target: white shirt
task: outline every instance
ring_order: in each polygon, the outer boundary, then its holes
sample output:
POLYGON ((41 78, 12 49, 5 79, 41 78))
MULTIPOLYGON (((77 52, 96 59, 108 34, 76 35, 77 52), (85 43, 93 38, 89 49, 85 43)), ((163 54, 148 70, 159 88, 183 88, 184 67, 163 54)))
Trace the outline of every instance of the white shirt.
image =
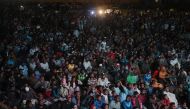
POLYGON ((59 91, 59 92, 62 97, 66 97, 68 94, 68 89, 64 87, 61 86, 60 90, 59 91))
POLYGON ((80 34, 78 30, 74 30, 73 35, 78 38, 80 34))
POLYGON ((138 92, 140 95, 141 92, 138 88, 134 88, 134 91, 138 92))
POLYGON ((115 102, 114 100, 112 101, 111 102, 109 106, 109 109, 121 109, 121 103, 119 102, 115 102))
POLYGON ((29 55, 34 55, 35 52, 39 51, 39 48, 35 47, 36 48, 31 48, 29 52, 31 54, 29 55))
POLYGON ((37 63, 33 62, 29 64, 30 67, 33 71, 36 67, 36 64, 37 63))
POLYGON ((105 103, 108 104, 108 102, 109 104, 108 95, 106 95, 102 94, 102 95, 105 99, 105 103))
POLYGON ((88 68, 92 69, 91 62, 90 61, 86 61, 86 59, 83 63, 83 65, 86 71, 88 68))
POLYGON ((178 106, 178 102, 176 98, 175 94, 168 92, 164 91, 164 95, 165 93, 168 97, 170 101, 170 102, 174 102, 176 106, 178 106))
POLYGON ((98 85, 105 86, 103 87, 108 86, 109 82, 110 83, 106 77, 105 79, 99 78, 98 81, 98 85))
POLYGON ((40 63, 41 68, 47 71, 48 73, 50 71, 49 66, 50 65, 46 62, 47 63, 40 63))
POLYGON ((107 46, 105 41, 102 41, 100 44, 100 49, 99 47, 100 52, 101 50, 105 51, 106 50, 106 46, 107 46))
POLYGON ((54 64, 57 66, 61 66, 62 63, 60 59, 56 59, 58 60, 54 60, 54 64))
POLYGON ((119 95, 121 91, 120 91, 119 87, 114 87, 114 90, 117 95, 119 95))
POLYGON ((19 68, 21 71, 21 72, 24 76, 28 76, 28 67, 25 65, 20 65, 19 68))
POLYGON ((169 28, 169 24, 165 24, 164 27, 165 31, 166 30, 169 28))

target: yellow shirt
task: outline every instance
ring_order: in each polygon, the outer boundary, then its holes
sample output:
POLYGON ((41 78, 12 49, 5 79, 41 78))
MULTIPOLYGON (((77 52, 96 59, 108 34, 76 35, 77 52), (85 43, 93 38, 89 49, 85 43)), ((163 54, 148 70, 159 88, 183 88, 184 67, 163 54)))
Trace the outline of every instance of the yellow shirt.
POLYGON ((73 71, 75 66, 74 64, 68 64, 68 69, 69 71, 73 71))

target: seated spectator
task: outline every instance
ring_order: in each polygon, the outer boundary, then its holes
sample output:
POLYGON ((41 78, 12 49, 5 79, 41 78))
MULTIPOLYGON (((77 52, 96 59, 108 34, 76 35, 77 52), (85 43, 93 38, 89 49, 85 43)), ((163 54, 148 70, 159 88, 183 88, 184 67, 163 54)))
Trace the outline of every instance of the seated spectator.
POLYGON ((94 76, 94 74, 91 74, 88 80, 88 85, 93 86, 91 87, 95 87, 97 83, 97 80, 94 76))
POLYGON ((80 107, 81 103, 81 101, 80 92, 78 91, 76 91, 74 96, 72 98, 72 104, 73 102, 76 106, 77 104, 77 107, 80 107))
POLYGON ((140 97, 138 91, 137 93, 135 90, 134 95, 132 98, 132 106, 134 107, 138 107, 136 108, 142 109, 143 107, 142 101, 140 97))
POLYGON ((160 106, 159 100, 156 95, 157 94, 153 94, 150 99, 149 102, 150 100, 150 105, 149 103, 150 106, 149 107, 153 109, 158 109, 160 106))
POLYGON ((169 106, 169 109, 177 109, 175 103, 171 102, 169 106))
POLYGON ((67 97, 67 100, 66 101, 62 101, 61 105, 61 109, 71 109, 76 105, 72 102, 72 98, 69 94, 67 97))
POLYGON ((1 7, 0 28, 4 30, 0 32, 0 102, 0 107, 24 109, 83 109, 101 109, 114 108, 118 109, 122 108, 130 109, 132 108, 137 109, 149 109, 188 108, 190 103, 190 82, 189 69, 190 45, 188 40, 184 36, 187 32, 190 17, 189 10, 177 9, 150 9, 148 10, 132 8, 127 8, 127 16, 125 10, 118 9, 100 16, 97 13, 87 14, 83 4, 47 3, 34 4, 28 3, 23 5, 17 4, 9 4, 3 5, 2 2, 1 7))
POLYGON ((44 76, 41 76, 40 80, 38 80, 38 82, 34 85, 34 89, 38 89, 37 90, 41 91, 50 87, 50 85, 49 81, 45 81, 44 76))
POLYGON ((109 93, 107 89, 103 89, 103 91, 102 95, 105 100, 105 103, 108 104, 109 104, 109 96, 108 95, 109 93))
POLYGON ((110 83, 108 79, 105 75, 106 74, 102 74, 100 78, 99 77, 97 85, 100 85, 104 87, 107 87, 109 83, 110 83))
POLYGON ((127 99, 123 101, 122 104, 122 108, 125 109, 133 109, 131 98, 131 96, 129 95, 125 98, 127 99))
POLYGON ((19 66, 19 69, 22 75, 27 78, 29 76, 28 72, 28 68, 26 64, 24 62, 23 64, 19 66))
POLYGON ((59 98, 60 97, 59 92, 59 87, 57 86, 57 82, 55 81, 53 81, 51 86, 53 87, 51 89, 52 93, 52 97, 57 98, 59 98))
POLYGON ((105 101, 103 100, 104 98, 103 99, 101 95, 97 95, 95 101, 94 100, 94 105, 96 108, 97 109, 103 109, 105 104, 105 101))
POLYGON ((86 58, 83 63, 83 65, 85 69, 85 70, 90 69, 91 72, 92 66, 90 60, 86 60, 86 58))
POLYGON ((178 106, 178 102, 176 98, 175 94, 170 92, 168 87, 166 87, 165 91, 162 93, 166 94, 169 99, 169 101, 175 103, 176 106, 178 106))
POLYGON ((164 106, 169 106, 170 102, 170 101, 167 95, 165 94, 164 93, 163 98, 161 101, 161 104, 164 106))
POLYGON ((61 85, 59 91, 59 95, 63 98, 67 98, 65 97, 69 94, 68 87, 67 86, 61 85))
POLYGON ((121 105, 120 100, 118 95, 116 96, 115 96, 114 100, 113 100, 110 102, 109 109, 121 109, 121 105))

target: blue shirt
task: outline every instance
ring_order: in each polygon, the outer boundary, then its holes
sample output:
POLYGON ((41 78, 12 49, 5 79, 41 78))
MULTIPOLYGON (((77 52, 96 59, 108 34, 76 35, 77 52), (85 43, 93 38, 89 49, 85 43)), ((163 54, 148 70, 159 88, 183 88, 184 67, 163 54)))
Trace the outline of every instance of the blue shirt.
POLYGON ((100 109, 103 108, 104 104, 105 103, 101 100, 102 101, 96 100, 95 99, 94 104, 96 108, 96 109, 100 109))
POLYGON ((53 97, 59 97, 58 88, 57 87, 53 87, 52 92, 53 97))
POLYGON ((123 102, 125 100, 127 95, 125 93, 121 92, 119 96, 120 96, 120 102, 123 102))
POLYGON ((150 83, 151 79, 151 74, 149 73, 150 74, 145 74, 144 79, 145 82, 150 83))
POLYGON ((120 102, 124 102, 122 101, 126 100, 126 98, 129 93, 128 89, 125 87, 124 88, 124 92, 120 92, 119 97, 120 95, 120 102))
POLYGON ((126 100, 122 102, 122 105, 123 109, 132 109, 132 103, 133 102, 129 101, 126 100))
POLYGON ((12 59, 8 59, 7 64, 10 65, 14 65, 15 63, 16 62, 12 59))
POLYGON ((28 77, 28 67, 25 65, 21 66, 18 68, 22 68, 20 69, 23 76, 28 77))
POLYGON ((110 102, 114 100, 114 96, 108 96, 110 102))
POLYGON ((135 91, 131 89, 127 92, 129 92, 129 95, 133 96, 134 92, 135 91))
POLYGON ((73 102, 76 106, 77 105, 77 101, 76 97, 72 97, 72 104, 73 102))
POLYGON ((115 87, 114 90, 117 95, 119 95, 121 91, 120 90, 118 87, 115 87))

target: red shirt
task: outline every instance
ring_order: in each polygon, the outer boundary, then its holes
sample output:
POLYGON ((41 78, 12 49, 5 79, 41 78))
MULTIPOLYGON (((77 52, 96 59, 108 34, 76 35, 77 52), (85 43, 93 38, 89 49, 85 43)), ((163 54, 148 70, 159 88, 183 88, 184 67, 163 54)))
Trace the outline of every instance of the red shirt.
POLYGON ((170 100, 168 99, 164 99, 160 102, 165 106, 169 106, 170 102, 170 100))
POLYGON ((112 60, 114 60, 116 56, 115 57, 115 53, 111 51, 111 52, 108 53, 108 57, 112 60))
POLYGON ((153 78, 154 78, 158 77, 159 73, 158 69, 157 71, 156 69, 153 74, 153 78))
POLYGON ((50 91, 45 91, 43 94, 44 97, 47 98, 51 97, 51 91, 49 90, 50 91))

